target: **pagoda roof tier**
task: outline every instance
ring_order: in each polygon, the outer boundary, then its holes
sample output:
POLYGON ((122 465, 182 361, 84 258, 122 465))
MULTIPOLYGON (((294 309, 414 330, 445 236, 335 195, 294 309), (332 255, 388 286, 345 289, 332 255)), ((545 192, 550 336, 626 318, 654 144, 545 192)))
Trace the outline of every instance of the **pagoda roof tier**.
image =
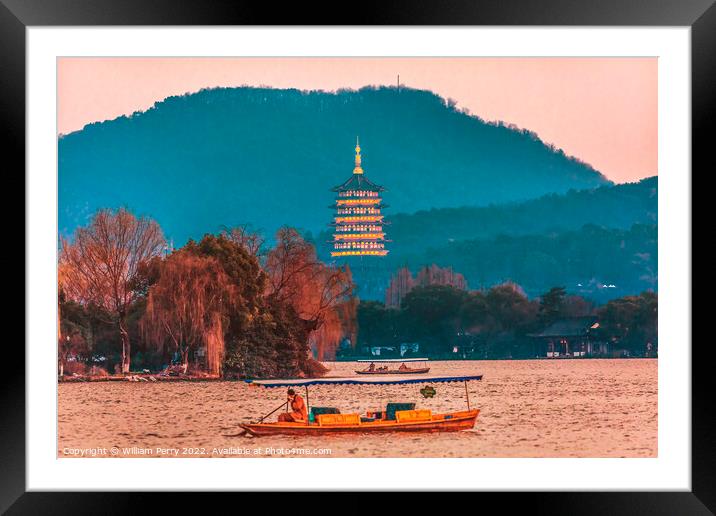
POLYGON ((352 190, 361 190, 377 192, 385 191, 385 188, 372 182, 366 178, 364 174, 358 174, 354 173, 351 177, 342 184, 331 189, 331 191, 338 192, 352 190))
POLYGON ((336 206, 376 206, 381 204, 382 199, 378 197, 374 197, 370 198, 340 198, 336 199, 336 206))
POLYGON ((355 236, 341 235, 334 235, 334 242, 386 242, 384 234, 378 233, 374 236, 356 235, 355 236))
POLYGON ((383 237, 376 238, 367 238, 345 239, 335 239, 331 241, 326 241, 326 243, 330 243, 335 244, 339 243, 343 244, 358 243, 388 243, 393 241, 387 239, 383 237))
POLYGON ((394 241, 389 239, 382 237, 384 238, 370 239, 360 239, 338 240, 326 240, 323 242, 327 244, 346 243, 354 243, 358 242, 375 243, 391 243, 394 241))
POLYGON ((345 219, 349 222, 378 222, 375 220, 367 220, 370 219, 383 219, 385 216, 381 213, 376 214, 370 214, 348 215, 336 215, 336 219, 340 218, 341 219, 345 219))
POLYGON ((390 206, 386 204, 334 204, 327 207, 331 209, 342 208, 367 208, 380 209, 384 209, 390 206))
MULTIPOLYGON (((365 230, 357 232, 345 231, 335 231, 332 235, 340 237, 348 237, 347 240, 358 240, 361 238, 356 238, 357 235, 363 235, 367 234, 374 235, 385 234, 385 230, 365 230)), ((374 236, 365 237, 369 239, 374 239, 374 236)))
POLYGON ((328 224, 330 226, 348 225, 357 224, 366 224, 385 225, 389 225, 392 223, 389 221, 378 221, 374 222, 358 221, 352 221, 344 222, 346 221, 339 222, 335 222, 335 221, 328 224))
POLYGON ((331 254, 332 257, 348 256, 385 256, 390 252, 387 250, 354 250, 336 251, 332 251, 331 254))
POLYGON ((343 234, 334 234, 334 242, 348 242, 369 241, 373 242, 378 241, 385 241, 385 234, 377 232, 373 234, 375 236, 365 236, 365 233, 357 234, 351 234, 347 233, 343 234))

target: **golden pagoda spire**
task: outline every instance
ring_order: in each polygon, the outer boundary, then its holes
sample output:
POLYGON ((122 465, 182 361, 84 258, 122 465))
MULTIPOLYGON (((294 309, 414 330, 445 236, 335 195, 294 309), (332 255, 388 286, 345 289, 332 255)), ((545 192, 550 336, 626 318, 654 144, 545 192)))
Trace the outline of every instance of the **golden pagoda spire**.
POLYGON ((359 139, 357 135, 356 140, 356 145, 355 150, 356 154, 355 159, 355 167, 353 171, 354 174, 363 174, 363 170, 361 166, 361 155, 360 153, 361 149, 359 143, 359 139))

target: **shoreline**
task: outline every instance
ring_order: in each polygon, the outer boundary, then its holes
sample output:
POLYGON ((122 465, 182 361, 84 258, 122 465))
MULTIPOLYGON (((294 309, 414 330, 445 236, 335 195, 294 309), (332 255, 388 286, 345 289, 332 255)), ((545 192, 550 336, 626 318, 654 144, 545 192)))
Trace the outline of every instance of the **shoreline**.
MULTIPOLYGON (((437 362, 435 361, 448 362, 477 361, 511 361, 515 362, 524 361, 535 361, 552 360, 556 361, 565 360, 627 360, 650 359, 658 359, 658 356, 592 356, 576 357, 570 356, 548 357, 537 356, 539 357, 511 358, 432 358, 425 362, 437 362)), ((357 357, 349 360, 345 359, 336 359, 328 362, 347 363, 360 361, 373 360, 377 362, 381 361, 381 357, 357 357)), ((392 360, 396 357, 386 357, 392 360)))
MULTIPOLYGON (((219 376, 204 376, 194 375, 172 376, 163 376, 158 374, 144 373, 138 374, 116 375, 101 375, 91 376, 87 375, 69 376, 58 376, 58 383, 75 383, 98 382, 148 382, 152 383, 159 382, 199 382, 222 381, 230 381, 233 379, 223 378, 219 376)), ((235 381, 242 381, 237 379, 235 381)))
MULTIPOLYGON (((68 376, 58 376, 58 383, 118 382, 145 382, 149 383, 164 382, 243 382, 247 379, 232 377, 227 377, 204 375, 194 375, 190 374, 184 375, 169 376, 156 373, 131 373, 124 375, 102 375, 92 376, 88 375, 68 376)), ((537 358, 513 359, 465 359, 437 360, 444 362, 518 362, 524 362, 535 361, 539 362, 550 361, 557 362, 574 361, 609 360, 658 360, 658 357, 562 357, 558 358, 536 357, 537 358)), ((354 360, 335 360, 323 362, 341 364, 355 362, 354 360)))

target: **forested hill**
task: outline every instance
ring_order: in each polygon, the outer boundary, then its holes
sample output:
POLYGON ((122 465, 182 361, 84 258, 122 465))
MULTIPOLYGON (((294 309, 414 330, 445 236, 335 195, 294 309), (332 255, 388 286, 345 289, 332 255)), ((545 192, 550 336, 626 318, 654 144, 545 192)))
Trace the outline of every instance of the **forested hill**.
POLYGON ((551 194, 527 202, 481 207, 447 208, 426 210, 411 214, 386 215, 391 224, 387 228, 390 239, 395 242, 396 254, 467 239, 481 239, 504 235, 515 236, 577 229, 587 224, 611 228, 627 229, 636 223, 656 225, 658 205, 658 177, 651 177, 638 182, 578 191, 571 191, 563 195, 551 194))
POLYGON ((372 180, 386 187, 390 214, 438 208, 485 205, 530 199, 546 194, 610 184, 599 172, 540 140, 534 133, 501 124, 488 123, 455 108, 454 104, 428 91, 374 87, 333 93, 244 87, 205 90, 164 100, 147 111, 92 125, 59 139, 59 229, 65 234, 84 222, 96 208, 123 206, 156 219, 177 244, 227 225, 248 223, 269 233, 283 223, 318 232, 331 220, 332 187, 343 182, 352 173, 355 136, 360 135, 365 173, 372 180))
POLYGON ((635 224, 627 229, 608 228, 587 224, 578 229, 550 233, 515 236, 502 235, 491 239, 464 240, 425 250, 413 256, 403 255, 403 261, 410 264, 433 263, 443 267, 449 266, 463 274, 471 288, 484 288, 506 281, 518 282, 531 297, 545 292, 555 285, 565 286, 568 292, 578 294, 601 303, 625 295, 635 295, 645 290, 658 290, 658 226, 654 224, 635 224))

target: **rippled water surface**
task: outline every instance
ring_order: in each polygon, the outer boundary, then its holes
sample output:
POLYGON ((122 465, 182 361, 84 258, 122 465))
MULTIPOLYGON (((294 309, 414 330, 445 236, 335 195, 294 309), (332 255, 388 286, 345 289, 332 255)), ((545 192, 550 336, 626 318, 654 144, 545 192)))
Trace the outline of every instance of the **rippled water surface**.
MULTIPOLYGON (((59 385, 58 455, 62 457, 81 455, 110 456, 255 456, 410 457, 655 457, 657 453, 657 360, 559 360, 431 362, 431 374, 457 375, 484 374, 483 381, 469 383, 471 405, 481 410, 473 431, 420 434, 364 434, 299 437, 284 436, 252 438, 237 436, 239 423, 254 419, 272 410, 284 400, 285 390, 250 387, 242 382, 116 382, 64 383, 59 385)), ((397 386, 313 386, 309 392, 310 404, 339 407, 343 413, 380 409, 389 401, 416 401, 418 407, 440 412, 465 409, 465 384, 435 384, 436 397, 424 400, 419 392, 422 384, 397 386)), ((328 363, 329 376, 352 375, 357 363, 328 363)))

